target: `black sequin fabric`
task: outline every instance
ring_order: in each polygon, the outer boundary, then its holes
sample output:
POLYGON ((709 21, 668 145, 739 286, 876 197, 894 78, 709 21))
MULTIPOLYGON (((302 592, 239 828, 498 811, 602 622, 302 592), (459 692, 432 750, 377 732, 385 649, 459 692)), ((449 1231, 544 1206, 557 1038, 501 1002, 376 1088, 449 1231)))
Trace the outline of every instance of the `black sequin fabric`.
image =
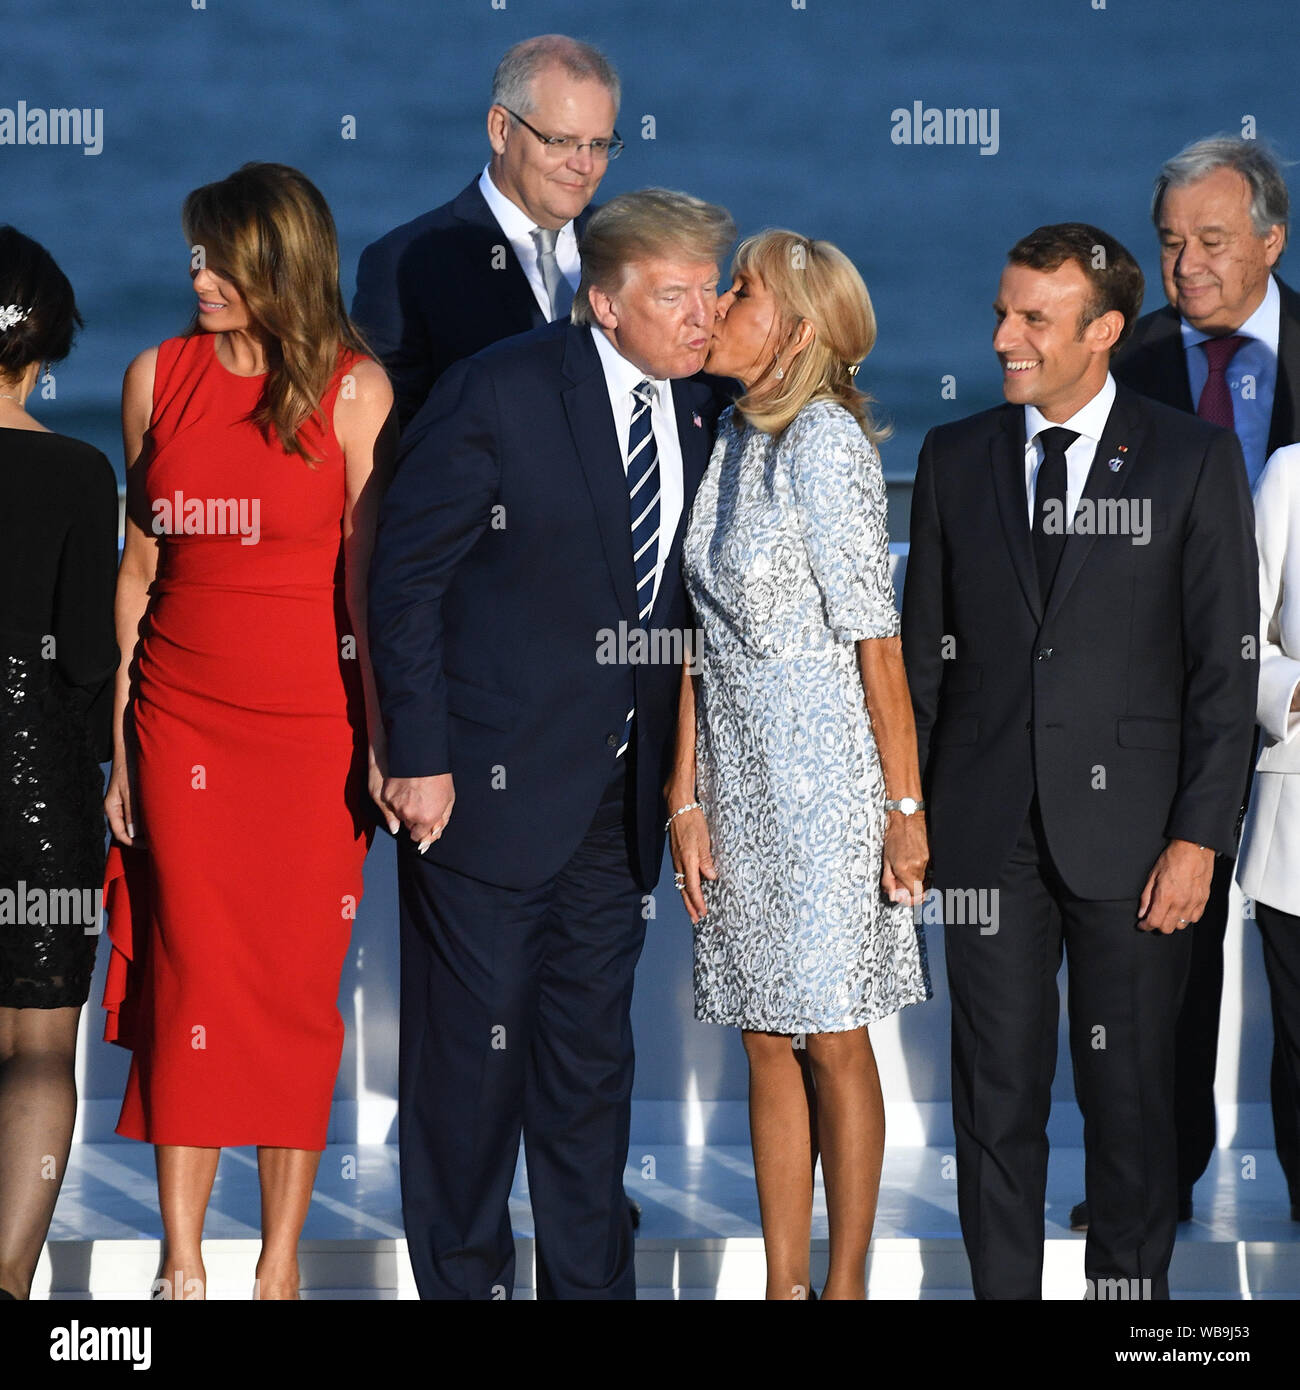
POLYGON ((87 1000, 101 920, 98 910, 105 856, 101 770, 93 755, 84 717, 53 666, 33 643, 0 640, 0 1007, 47 1008, 81 1005, 87 1000))

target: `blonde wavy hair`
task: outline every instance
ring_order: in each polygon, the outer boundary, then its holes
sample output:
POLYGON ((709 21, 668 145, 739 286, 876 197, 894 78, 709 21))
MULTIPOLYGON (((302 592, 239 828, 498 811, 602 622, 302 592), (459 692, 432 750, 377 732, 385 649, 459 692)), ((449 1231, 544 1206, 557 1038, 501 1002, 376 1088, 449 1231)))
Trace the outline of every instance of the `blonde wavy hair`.
MULTIPOLYGON (((297 434, 315 414, 337 368, 340 346, 374 356, 345 310, 339 283, 339 258, 335 224, 326 201, 317 188, 299 171, 279 163, 251 162, 224 179, 193 190, 185 200, 181 221, 190 246, 201 251, 210 270, 234 284, 263 335, 268 371, 260 398, 249 418, 286 450, 316 464, 297 434)), ((197 311, 184 336, 201 333, 197 311)))
POLYGON ((776 300, 778 317, 771 345, 774 359, 736 404, 736 409, 748 423, 767 433, 778 436, 810 401, 822 399, 835 400, 852 413, 873 445, 881 443, 893 431, 875 423, 870 410, 872 398, 854 386, 854 373, 875 345, 878 327, 868 289, 850 259, 830 242, 810 239, 784 229, 767 229, 743 240, 733 260, 732 275, 756 275, 776 300), (797 355, 780 363, 785 376, 775 379, 777 351, 796 334, 803 319, 812 325, 812 339, 797 355))

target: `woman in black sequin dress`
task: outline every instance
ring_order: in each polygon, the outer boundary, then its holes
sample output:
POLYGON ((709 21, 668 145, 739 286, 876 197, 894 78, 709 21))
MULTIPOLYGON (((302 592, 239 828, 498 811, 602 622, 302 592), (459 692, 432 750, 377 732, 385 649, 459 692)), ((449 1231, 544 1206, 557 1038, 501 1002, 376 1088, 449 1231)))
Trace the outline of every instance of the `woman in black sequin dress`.
POLYGON ((117 549, 117 484, 111 465, 98 449, 42 427, 24 408, 48 364, 66 356, 79 320, 70 284, 45 249, 10 227, 0 227, 0 657, 0 1298, 26 1298, 63 1179, 76 1112, 75 1049, 81 1006, 87 998, 99 927, 98 900, 105 855, 100 762, 111 756, 111 679, 119 658, 112 611, 117 549))

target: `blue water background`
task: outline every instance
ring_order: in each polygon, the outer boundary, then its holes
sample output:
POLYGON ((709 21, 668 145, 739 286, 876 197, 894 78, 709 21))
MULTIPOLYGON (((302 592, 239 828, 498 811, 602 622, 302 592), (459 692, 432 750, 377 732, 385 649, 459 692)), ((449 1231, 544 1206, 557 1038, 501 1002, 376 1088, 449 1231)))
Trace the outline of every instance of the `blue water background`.
POLYGON ((662 0, 650 6, 611 0, 458 0, 343 3, 159 0, 129 5, 52 0, 42 5, 7 5, 0 58, 0 105, 102 107, 104 152, 93 158, 74 148, 0 147, 0 216, 46 243, 71 277, 88 325, 72 357, 57 373, 57 400, 35 406, 50 426, 92 440, 122 469, 116 410, 122 370, 137 351, 183 329, 192 303, 178 210, 186 191, 255 158, 297 165, 325 191, 338 221, 348 302, 359 252, 373 237, 455 194, 483 164, 490 74, 502 50, 522 36, 556 29, 602 45, 621 69, 625 92, 620 127, 629 147, 605 178, 602 196, 651 183, 679 187, 727 204, 743 232, 778 224, 837 242, 859 265, 875 298, 881 339, 860 375, 897 431, 885 450, 894 537, 904 538, 906 488, 925 429, 999 400, 989 308, 1006 247, 1035 224, 1072 218, 1100 223, 1137 253, 1150 280, 1147 308, 1162 303, 1147 205, 1159 162, 1195 136, 1241 129, 1245 116, 1285 154, 1300 150, 1296 0, 1111 0, 1100 10, 1093 0, 805 0, 662 0), (901 146, 890 141, 892 110, 925 106, 998 108, 1000 149, 989 157, 975 147, 901 146), (356 139, 340 138, 347 115, 356 118, 356 139), (940 395, 945 376, 956 378, 955 399, 940 395))

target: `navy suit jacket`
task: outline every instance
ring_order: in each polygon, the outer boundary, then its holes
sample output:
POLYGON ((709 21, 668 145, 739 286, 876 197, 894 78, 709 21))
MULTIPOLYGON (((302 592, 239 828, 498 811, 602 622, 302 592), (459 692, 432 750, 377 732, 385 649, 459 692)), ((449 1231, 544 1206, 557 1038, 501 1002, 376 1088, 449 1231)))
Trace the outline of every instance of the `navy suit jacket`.
MULTIPOLYGON (((477 178, 451 201, 389 232, 362 251, 351 315, 390 374, 399 424, 404 429, 422 405, 435 382, 454 363, 499 340, 543 325, 546 321, 514 251, 479 190, 477 178)), ((575 219, 575 232, 580 236, 593 209, 589 207, 575 219)))
MULTIPOLYGON (((1112 370, 1116 380, 1149 397, 1186 412, 1195 413, 1181 333, 1180 317, 1175 309, 1167 305, 1137 321, 1132 336, 1115 359, 1112 370)), ((1300 295, 1275 276, 1279 292, 1280 312, 1277 375, 1266 450, 1266 457, 1282 446, 1298 441, 1297 427, 1300 422, 1300 295)))
POLYGON ((1242 453, 1235 435, 1119 386, 1082 495, 1095 519, 1105 503, 1144 502, 1149 506, 1146 545, 1125 534, 1087 534, 1078 527, 1068 536, 1047 605, 1040 598, 1026 502, 1023 407, 1007 405, 930 430, 922 447, 914 489, 901 631, 927 797, 934 882, 943 889, 994 888, 1036 793, 1053 860, 1068 888, 1084 900, 1135 898, 1168 839, 1181 838, 1231 854, 1255 716, 1258 604, 1252 511, 1242 453))
MULTIPOLYGON (((479 880, 507 887, 534 887, 557 873, 580 843, 615 767, 627 710, 634 705, 634 869, 646 890, 656 883, 663 850, 663 789, 671 767, 681 671, 665 641, 657 665, 602 661, 602 640, 638 626, 627 484, 603 371, 590 329, 564 321, 498 343, 445 372, 404 435, 397 470, 382 508, 370 578, 369 643, 387 735, 390 775, 412 777, 452 772, 457 796, 448 826, 426 857, 479 880)), ((689 508, 709 457, 721 398, 707 380, 692 378, 671 383, 683 464, 684 504, 676 534, 659 538, 669 551, 648 629, 685 631, 689 620, 679 566, 689 508)))

